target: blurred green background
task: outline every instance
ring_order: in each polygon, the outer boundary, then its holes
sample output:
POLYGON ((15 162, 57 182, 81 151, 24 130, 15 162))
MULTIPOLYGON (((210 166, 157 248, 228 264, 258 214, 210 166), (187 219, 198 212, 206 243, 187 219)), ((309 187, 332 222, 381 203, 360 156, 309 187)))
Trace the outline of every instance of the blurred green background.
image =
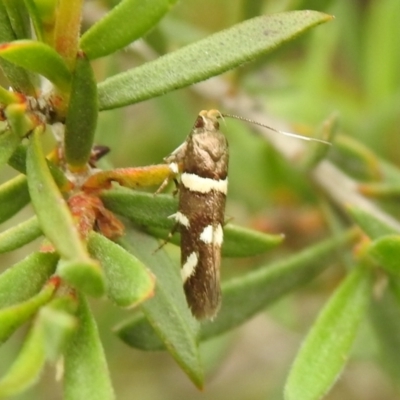
MULTIPOLYGON (((300 9, 314 9, 335 15, 334 20, 317 28, 269 56, 219 77, 230 83, 233 93, 238 89, 259 100, 273 117, 290 125, 297 132, 312 133, 335 110, 340 116, 340 133, 354 138, 386 160, 399 166, 400 127, 400 2, 396 0, 201 0, 181 0, 166 18, 142 41, 112 57, 96 60, 95 69, 99 80, 173 50, 246 19, 258 15, 300 9)), ((291 364, 302 340, 318 311, 346 272, 339 254, 331 268, 310 285, 281 301, 236 331, 203 345, 203 355, 208 377, 204 391, 199 393, 167 353, 145 353, 129 348, 113 335, 111 328, 129 313, 101 301, 92 302, 110 366, 111 374, 118 400, 232 399, 236 400, 283 399, 282 389, 291 364)), ((328 220, 319 191, 310 181, 260 138, 251 133, 251 126, 235 120, 227 120, 223 129, 230 143, 230 190, 227 202, 227 216, 239 224, 272 233, 285 233, 286 243, 271 254, 256 259, 236 260, 226 259, 223 263, 222 278, 243 274, 263 262, 286 256, 328 235, 328 220)), ((203 97, 192 86, 140 104, 101 114, 96 142, 110 147, 112 151, 105 161, 117 167, 138 166, 158 163, 184 140, 200 110, 220 107, 215 102, 203 97)), ((353 357, 342 376, 326 399, 333 400, 394 400, 400 398, 400 393, 379 363, 377 345, 366 322, 362 328, 353 351, 353 357)), ((34 388, 16 399, 61 399, 61 388, 54 380, 54 369, 48 368, 43 380, 34 388)), ((86 1, 84 26, 88 26, 117 1, 86 1)), ((8 345, 0 349, 0 373, 4 372, 18 350, 23 332, 19 332, 8 345)), ((332 149, 332 159, 349 174, 361 178, 356 161, 332 149)), ((34 243, 20 251, 0 258, 2 270, 35 247, 34 243)), ((3 225, 5 229, 30 214, 28 209, 3 225)), ((171 255, 179 262, 179 250, 169 244, 171 255)), ((14 173, 8 169, 1 176, 2 181, 14 173)))

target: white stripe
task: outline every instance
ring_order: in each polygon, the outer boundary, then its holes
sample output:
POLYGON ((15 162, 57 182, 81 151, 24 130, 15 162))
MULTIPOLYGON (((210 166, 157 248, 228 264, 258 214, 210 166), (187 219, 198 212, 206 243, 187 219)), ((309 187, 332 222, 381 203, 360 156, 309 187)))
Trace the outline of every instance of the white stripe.
POLYGON ((178 174, 179 171, 178 164, 173 162, 169 164, 169 167, 171 171, 175 174, 178 174))
POLYGON ((211 225, 207 225, 209 226, 206 226, 200 235, 200 240, 207 244, 209 244, 213 243, 213 235, 214 237, 213 226, 211 225))
POLYGON ((213 190, 220 192, 224 194, 227 194, 228 179, 222 180, 216 180, 209 178, 204 178, 194 174, 186 173, 181 174, 181 181, 184 186, 191 191, 202 193, 208 193, 213 190))
POLYGON ((219 223, 214 232, 214 236, 213 240, 214 244, 218 245, 220 247, 222 246, 223 240, 223 230, 221 225, 219 223))
POLYGON ((190 276, 192 276, 196 268, 198 262, 198 258, 195 252, 192 252, 187 259, 181 270, 181 276, 184 283, 190 276))
POLYGON ((183 226, 187 228, 189 228, 190 223, 188 218, 185 215, 178 211, 178 212, 169 216, 168 218, 173 219, 178 223, 183 226))
POLYGON ((206 226, 200 235, 199 239, 205 243, 208 244, 213 244, 217 246, 221 247, 223 242, 223 231, 222 227, 219 223, 215 228, 211 225, 206 226))

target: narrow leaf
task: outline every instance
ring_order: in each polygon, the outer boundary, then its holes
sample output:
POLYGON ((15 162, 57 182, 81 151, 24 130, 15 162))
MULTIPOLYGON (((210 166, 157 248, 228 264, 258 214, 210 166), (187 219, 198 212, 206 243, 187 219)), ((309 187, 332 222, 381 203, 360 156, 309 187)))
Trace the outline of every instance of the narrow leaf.
POLYGON ((113 243, 102 235, 92 232, 90 235, 88 243, 88 249, 91 255, 98 260, 101 264, 106 276, 107 294, 111 301, 121 307, 132 307, 152 296, 154 291, 155 281, 153 274, 146 268, 144 264, 117 244, 113 243))
POLYGON ((58 256, 54 253, 44 253, 34 252, 23 260, 8 269, 0 275, 0 308, 6 308, 29 299, 40 291, 45 283, 54 272, 58 261, 58 256))
POLYGON ((7 118, 8 123, 12 131, 16 133, 18 137, 22 138, 25 137, 28 132, 32 130, 33 126, 32 122, 26 113, 26 104, 10 104, 5 110, 5 114, 7 118))
MULTIPOLYGON (((24 144, 20 144, 9 160, 8 164, 13 168, 22 173, 26 175, 26 166, 27 146, 24 144)), ((70 181, 66 177, 60 168, 51 161, 46 159, 46 162, 53 177, 57 185, 63 192, 67 192, 72 189, 72 185, 70 181)))
POLYGON ((360 323, 365 314, 366 307, 370 299, 372 282, 370 271, 361 265, 352 272, 341 284, 322 311, 303 344, 289 374, 285 389, 285 400, 318 400, 329 390, 339 375, 345 364, 360 323))
POLYGON ((108 14, 85 32, 82 37, 80 43, 81 48, 91 60, 100 57, 110 54, 120 49, 144 35, 149 30, 156 25, 161 18, 165 15, 177 0, 123 0, 116 5, 108 14), (126 18, 127 14, 133 18, 126 18))
POLYGON ((109 190, 101 192, 101 198, 105 206, 112 211, 118 214, 122 215, 141 226, 151 226, 160 228, 171 229, 174 223, 168 217, 175 213, 178 208, 178 202, 170 195, 159 195, 155 196, 151 194, 122 188, 115 190, 109 190))
POLYGON ((57 273, 60 277, 71 285, 84 292, 85 293, 94 297, 102 297, 106 290, 105 285, 106 285, 103 271, 97 263, 91 260, 83 259, 81 262, 79 259, 70 261, 60 260, 57 269, 57 273))
POLYGON ((0 186, 0 224, 10 218, 23 208, 29 201, 29 195, 26 178, 25 176, 20 175, 16 177, 11 179, 5 183, 0 186))
POLYGON ((202 40, 133 69, 107 79, 98 85, 99 93, 100 110, 110 109, 135 103, 167 93, 173 90, 187 86, 227 71, 267 53, 313 27, 317 25, 330 20, 331 16, 314 11, 295 11, 285 13, 263 16, 248 20, 233 27, 210 36, 202 40))
POLYGON ((391 374, 394 382, 399 387, 400 377, 400 365, 398 361, 398 355, 400 351, 400 303, 399 298, 396 296, 394 286, 390 283, 384 293, 373 301, 370 314, 372 325, 379 340, 380 357, 383 364, 391 374))
POLYGON ((35 323, 31 329, 27 337, 19 354, 10 369, 0 382, 0 398, 8 399, 12 396, 17 394, 25 390, 31 386, 37 381, 44 366, 45 358, 45 340, 42 328, 39 323, 35 323))
POLYGON ((115 398, 112 387, 104 353, 95 321, 86 301, 82 295, 79 302, 79 306, 77 316, 79 323, 78 329, 69 344, 64 356, 64 400, 111 400, 115 398))
POLYGON ((74 314, 76 313, 78 304, 76 299, 70 295, 65 295, 56 298, 40 309, 37 318, 42 327, 45 340, 45 346, 46 358, 52 362, 56 362, 63 353, 66 348, 68 343, 78 326, 78 322, 74 314))
POLYGON ((15 132, 10 130, 0 131, 0 168, 2 168, 8 161, 18 146, 21 140, 15 132))
POLYGON ((164 251, 156 251, 158 243, 155 239, 136 231, 131 230, 128 235, 129 243, 124 239, 119 241, 123 247, 134 254, 151 269, 157 278, 156 285, 156 296, 143 303, 141 307, 147 319, 170 353, 197 387, 202 387, 203 381, 203 373, 196 341, 196 336, 198 324, 192 316, 187 306, 178 269, 171 262, 164 251))
POLYGON ((231 224, 224 225, 224 242, 222 248, 222 255, 228 257, 247 257, 257 255, 264 253, 268 250, 277 246, 284 240, 284 235, 282 234, 273 235, 264 233, 250 229, 231 224))
POLYGON ((37 30, 35 20, 38 20, 40 24, 41 35, 36 35, 44 42, 54 47, 54 42, 55 38, 54 32, 57 19, 58 4, 58 0, 25 0, 26 3, 33 20, 34 26, 37 30), (28 4, 34 3, 34 7, 28 4), (34 8, 34 12, 30 10, 34 8))
MULTIPOLYGON (((135 191, 121 188, 116 190, 104 191, 101 195, 102 200, 107 208, 126 217, 136 224, 144 227, 154 236, 165 239, 174 226, 174 221, 169 217, 177 211, 178 207, 177 200, 170 195, 159 195, 155 196, 149 193, 135 191)), ((222 255, 230 257, 237 257, 252 256, 263 253, 269 249, 274 247, 283 241, 283 235, 269 235, 233 225, 228 224, 224 226, 224 241, 222 249, 222 255)), ((171 240, 172 243, 179 244, 180 240, 177 234, 171 240)))
POLYGON ((155 165, 141 167, 123 168, 101 171, 90 176, 83 185, 83 188, 90 189, 97 189, 102 188, 106 189, 111 188, 112 182, 117 182, 122 186, 132 188, 154 186, 160 186, 165 180, 173 178, 174 175, 169 165, 165 164, 161 164, 155 165))
POLYGON ((28 40, 21 40, 8 43, 4 43, 0 45, 0 57, 28 70, 39 74, 45 77, 52 82, 63 91, 68 91, 71 75, 65 63, 59 54, 51 47, 41 42, 28 40))
POLYGON ((43 24, 41 18, 39 11, 36 4, 35 0, 24 0, 25 5, 28 11, 30 17, 32 21, 32 24, 34 28, 36 37, 39 41, 43 42, 44 40, 43 24))
POLYGON ((400 234, 400 226, 397 226, 397 222, 395 220, 391 221, 389 219, 385 221, 379 218, 367 211, 361 208, 353 206, 349 206, 348 210, 350 214, 357 223, 371 239, 376 239, 380 237, 385 235, 396 234, 400 234))
POLYGON ((49 281, 39 293, 28 300, 0 310, 0 343, 3 343, 15 330, 35 313, 41 306, 49 301, 59 284, 59 278, 54 278, 49 281))
POLYGON ((36 217, 33 217, 28 220, 21 223, 5 231, 0 233, 0 254, 8 252, 19 248, 31 242, 42 235, 42 232, 39 225, 38 221, 36 217))
POLYGON ((152 351, 165 350, 166 346, 155 331, 152 326, 143 314, 138 314, 127 319, 114 328, 114 331, 120 339, 130 346, 145 351, 152 351))
POLYGON ((391 273, 396 274, 398 277, 400 274, 400 266, 399 262, 400 256, 400 235, 388 235, 382 237, 379 239, 372 242, 368 249, 368 254, 386 270, 391 273))
MULTIPOLYGON (((35 85, 35 79, 22 68, 16 66, 0 58, 0 66, 4 74, 10 82, 14 90, 27 94, 32 96, 36 94, 35 85)), ((16 39, 16 37, 10 22, 4 2, 0 2, 0 43, 10 42, 16 39)))
POLYGON ((92 68, 88 60, 84 54, 80 52, 77 57, 76 63, 71 85, 71 96, 66 118, 65 131, 65 156, 68 163, 73 169, 80 170, 84 169, 89 160, 93 144, 94 135, 96 128, 98 112, 97 93, 96 83, 92 68))
POLYGON ((42 231, 52 243, 63 258, 58 267, 57 272, 61 277, 74 286, 93 296, 100 296, 104 293, 105 285, 103 274, 98 264, 89 258, 81 238, 68 207, 51 175, 50 171, 43 155, 40 140, 41 131, 36 129, 30 139, 27 157, 27 168, 28 184, 31 197, 42 231))
POLYGON ((36 319, 23 345, 22 350, 6 375, 0 382, 0 398, 7 398, 21 392, 34 384, 37 380, 43 368, 45 359, 52 361, 56 361, 60 356, 62 351, 65 347, 67 341, 77 326, 75 318, 70 315, 67 311, 72 312, 76 306, 75 302, 69 297, 61 297, 52 301, 40 310, 36 319))
MULTIPOLYGON (((309 282, 322 272, 331 264, 332 256, 344 245, 353 241, 356 236, 355 230, 335 239, 326 240, 287 259, 273 264, 264 266, 244 276, 227 281, 222 283, 222 307, 214 321, 202 324, 199 336, 200 340, 207 340, 230 330, 244 323, 258 312, 266 308, 270 304, 309 282)), ((146 324, 143 318, 136 317, 117 327, 117 334, 131 346, 146 350, 158 350, 163 347, 161 342, 157 341, 148 324, 146 324)))
POLYGON ((16 149, 14 153, 12 155, 8 162, 9 165, 16 170, 24 174, 26 174, 26 163, 27 145, 21 143, 16 149))
POLYGON ((30 25, 29 16, 26 9, 23 1, 19 0, 1 0, 6 10, 14 33, 17 39, 24 39, 30 37, 30 25))
POLYGON ((51 175, 43 154, 40 142, 41 131, 36 129, 30 139, 27 156, 27 171, 29 191, 41 228, 48 239, 52 242, 63 257, 68 260, 72 260, 87 261, 88 257, 67 205, 51 175))
POLYGON ((8 90, 6 89, 1 86, 0 87, 0 103, 2 103, 4 105, 8 105, 14 103, 18 103, 20 100, 20 98, 17 93, 12 92, 14 91, 8 90))
POLYGON ((74 69, 78 48, 82 16, 82 12, 83 0, 59 0, 56 4, 56 13, 54 21, 55 25, 53 33, 54 41, 54 47, 58 54, 60 54, 67 64, 70 70, 74 69))

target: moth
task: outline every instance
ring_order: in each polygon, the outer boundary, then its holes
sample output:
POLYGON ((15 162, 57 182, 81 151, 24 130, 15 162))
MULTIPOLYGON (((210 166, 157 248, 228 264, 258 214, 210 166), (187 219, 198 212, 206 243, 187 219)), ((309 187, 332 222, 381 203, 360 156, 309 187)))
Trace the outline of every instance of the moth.
POLYGON ((309 138, 287 132, 278 131, 268 126, 233 115, 223 114, 216 110, 203 110, 199 114, 191 131, 185 142, 180 146, 169 156, 164 159, 174 174, 180 174, 180 180, 178 184, 179 198, 178 212, 169 217, 175 220, 177 228, 181 234, 181 272, 186 299, 193 315, 198 319, 211 319, 215 317, 220 307, 221 301, 220 276, 221 250, 223 242, 223 231, 225 207, 228 185, 228 174, 229 152, 227 139, 219 129, 219 119, 225 116, 243 120, 257 124, 276 132, 306 140, 313 140, 327 143, 322 140, 309 138))
POLYGON ((181 171, 179 186, 179 207, 178 212, 171 216, 176 222, 181 235, 181 273, 186 297, 190 308, 194 316, 198 319, 213 318, 218 311, 221 303, 220 276, 221 248, 223 241, 223 230, 225 206, 228 184, 228 168, 229 156, 227 139, 219 129, 218 119, 221 115, 218 110, 200 111, 191 132, 185 142, 169 156, 165 160, 173 171, 181 171))

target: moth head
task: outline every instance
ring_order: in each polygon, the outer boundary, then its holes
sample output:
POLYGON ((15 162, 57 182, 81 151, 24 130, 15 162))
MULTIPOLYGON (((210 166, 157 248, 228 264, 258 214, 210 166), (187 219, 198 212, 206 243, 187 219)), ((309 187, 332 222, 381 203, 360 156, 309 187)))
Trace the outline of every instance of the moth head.
POLYGON ((219 130, 219 123, 218 118, 222 118, 222 114, 217 110, 214 109, 210 110, 202 110, 199 114, 194 126, 194 129, 206 130, 207 131, 213 132, 219 130))

